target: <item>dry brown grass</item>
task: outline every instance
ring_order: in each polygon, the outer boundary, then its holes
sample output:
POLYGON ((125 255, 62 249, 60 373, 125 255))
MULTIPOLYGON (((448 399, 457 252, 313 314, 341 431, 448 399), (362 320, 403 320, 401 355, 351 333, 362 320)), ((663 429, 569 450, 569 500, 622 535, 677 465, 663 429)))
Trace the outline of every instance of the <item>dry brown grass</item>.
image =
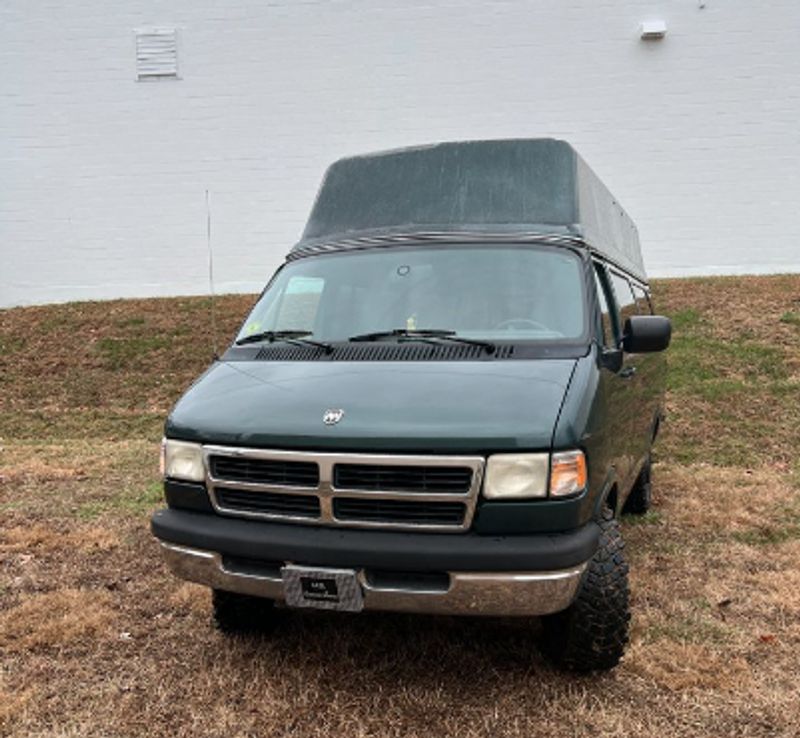
POLYGON ((113 612, 109 606, 111 598, 109 592, 61 588, 54 591, 26 596, 17 604, 4 611, 0 617, 0 648, 9 653, 36 651, 60 651, 71 646, 83 647, 107 635, 113 618, 113 612))
POLYGON ((7 528, 0 531, 0 557, 14 552, 34 553, 44 551, 77 550, 83 552, 94 550, 106 551, 118 545, 117 531, 81 525, 77 530, 62 531, 43 524, 33 523, 34 524, 7 528))
POLYGON ((35 688, 29 687, 10 691, 4 688, 0 682, 0 730, 10 729, 13 724, 19 722, 20 718, 24 718, 27 714, 30 706, 37 692, 35 688))
MULTIPOLYGON (((659 282, 656 300, 676 318, 676 342, 670 381, 671 418, 659 447, 654 512, 624 525, 632 571, 634 616, 631 647, 621 666, 609 674, 580 677, 555 672, 538 654, 536 622, 288 612, 273 637, 224 638, 211 628, 208 591, 170 578, 147 529, 148 512, 158 506, 156 456, 162 414, 209 357, 203 300, 136 301, 14 310, 0 313, 0 587, 0 734, 19 736, 549 736, 721 736, 800 736, 800 468, 796 464, 800 327, 791 316, 800 312, 800 276, 659 282), (181 348, 178 356, 150 339, 165 337, 181 348)), ((222 300, 228 334, 252 298, 222 300)))

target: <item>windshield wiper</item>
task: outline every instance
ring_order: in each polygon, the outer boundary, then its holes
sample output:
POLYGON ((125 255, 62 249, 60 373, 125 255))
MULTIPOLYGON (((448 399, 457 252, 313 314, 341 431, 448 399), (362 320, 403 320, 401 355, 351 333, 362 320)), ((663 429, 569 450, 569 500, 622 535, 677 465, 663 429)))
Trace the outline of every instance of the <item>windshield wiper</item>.
POLYGON ((423 338, 432 337, 454 336, 456 332, 452 330, 438 329, 409 329, 397 328, 393 329, 361 334, 349 337, 349 341, 353 342, 370 341, 375 341, 383 338, 400 337, 419 337, 423 338))
POLYGON ((386 338, 398 338, 398 340, 418 340, 432 343, 438 340, 443 340, 481 347, 489 354, 495 353, 496 345, 490 342, 462 337, 457 335, 456 331, 447 329, 409 329, 398 328, 389 330, 368 333, 351 336, 348 340, 352 342, 367 342, 376 341, 386 338))
POLYGON ((326 353, 330 353, 334 349, 329 343, 312 340, 304 337, 312 335, 312 331, 304 330, 280 330, 278 331, 263 331, 246 336, 236 341, 235 345, 239 346, 251 343, 266 341, 272 343, 276 341, 281 341, 302 346, 311 346, 323 349, 326 353))

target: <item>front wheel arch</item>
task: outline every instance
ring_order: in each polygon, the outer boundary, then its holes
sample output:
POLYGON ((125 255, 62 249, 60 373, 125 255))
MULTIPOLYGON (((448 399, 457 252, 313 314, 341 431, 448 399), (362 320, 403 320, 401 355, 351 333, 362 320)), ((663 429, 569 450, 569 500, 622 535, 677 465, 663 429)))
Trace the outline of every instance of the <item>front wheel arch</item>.
POLYGON ((615 518, 618 512, 619 494, 619 488, 616 476, 615 471, 612 467, 608 472, 603 485, 602 491, 595 501, 593 519, 598 520, 602 519, 606 510, 610 509, 615 518))
POLYGON ((618 504, 618 488, 615 483, 609 490, 601 507, 601 510, 606 509, 611 511, 613 516, 617 518, 618 504))

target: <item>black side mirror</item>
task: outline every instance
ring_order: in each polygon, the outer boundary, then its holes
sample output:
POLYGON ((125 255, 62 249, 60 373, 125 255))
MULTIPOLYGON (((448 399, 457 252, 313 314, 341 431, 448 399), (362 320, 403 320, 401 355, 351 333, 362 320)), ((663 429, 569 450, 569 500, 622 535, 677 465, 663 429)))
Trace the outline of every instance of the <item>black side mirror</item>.
POLYGON ((671 337, 671 323, 669 319, 663 316, 643 315, 645 316, 632 316, 627 319, 624 326, 623 347, 624 351, 630 353, 637 353, 656 352, 665 350, 669 345, 671 337))

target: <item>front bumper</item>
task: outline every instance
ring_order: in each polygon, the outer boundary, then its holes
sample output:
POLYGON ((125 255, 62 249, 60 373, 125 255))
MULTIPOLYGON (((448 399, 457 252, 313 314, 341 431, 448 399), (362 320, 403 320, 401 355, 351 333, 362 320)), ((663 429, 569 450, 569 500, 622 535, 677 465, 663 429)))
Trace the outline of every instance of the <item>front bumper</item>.
POLYGON ((241 520, 179 510, 161 510, 153 516, 152 527, 170 568, 178 577, 219 589, 280 600, 284 599, 280 567, 288 563, 321 568, 346 568, 356 570, 364 595, 364 608, 425 613, 519 616, 545 615, 565 609, 573 600, 587 563, 596 550, 600 528, 593 522, 568 533, 490 536, 336 529, 241 520))
MULTIPOLYGON (((469 615, 522 616, 543 615, 559 611, 569 606, 574 597, 586 564, 564 570, 547 572, 449 572, 447 588, 433 588, 424 582, 417 586, 407 579, 403 585, 383 586, 370 581, 367 569, 356 570, 363 592, 365 609, 437 614, 469 615)), ((169 568, 179 578, 219 589, 281 601, 285 598, 281 576, 268 568, 256 573, 251 565, 238 571, 218 553, 161 542, 162 550, 169 568)))

